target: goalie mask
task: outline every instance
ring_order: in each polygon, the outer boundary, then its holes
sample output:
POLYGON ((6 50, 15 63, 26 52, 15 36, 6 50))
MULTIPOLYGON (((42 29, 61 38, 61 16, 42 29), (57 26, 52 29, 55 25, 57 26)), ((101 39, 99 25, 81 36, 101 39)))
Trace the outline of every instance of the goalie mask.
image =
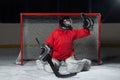
POLYGON ((62 17, 59 21, 59 23, 62 29, 65 30, 69 29, 70 31, 72 28, 72 21, 70 17, 69 16, 66 16, 62 17))

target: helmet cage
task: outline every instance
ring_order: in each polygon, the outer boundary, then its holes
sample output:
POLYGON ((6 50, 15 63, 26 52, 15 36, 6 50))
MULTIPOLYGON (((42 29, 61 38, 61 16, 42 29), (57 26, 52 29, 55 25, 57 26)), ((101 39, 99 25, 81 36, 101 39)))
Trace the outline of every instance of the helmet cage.
POLYGON ((70 19, 64 19, 63 22, 63 24, 67 27, 71 26, 72 24, 72 20, 70 19))
POLYGON ((59 21, 61 22, 59 22, 61 27, 63 28, 61 29, 72 29, 72 19, 68 17, 64 17, 59 21))

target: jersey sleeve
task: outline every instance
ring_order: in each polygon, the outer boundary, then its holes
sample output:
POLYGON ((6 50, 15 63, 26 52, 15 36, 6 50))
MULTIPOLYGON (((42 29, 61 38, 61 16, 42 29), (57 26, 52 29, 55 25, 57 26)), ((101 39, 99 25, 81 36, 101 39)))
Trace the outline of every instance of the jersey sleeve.
POLYGON ((75 35, 74 33, 74 39, 77 39, 85 37, 89 35, 90 35, 90 31, 86 29, 83 28, 79 29, 74 30, 75 35))

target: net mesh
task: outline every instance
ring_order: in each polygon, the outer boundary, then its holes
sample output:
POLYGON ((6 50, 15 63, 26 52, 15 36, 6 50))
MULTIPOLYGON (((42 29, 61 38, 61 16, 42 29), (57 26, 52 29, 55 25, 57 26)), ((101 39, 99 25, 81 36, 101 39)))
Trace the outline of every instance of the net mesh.
MULTIPOLYGON (((41 45, 43 44, 49 35, 54 29, 58 28, 58 21, 60 16, 23 16, 22 19, 22 32, 21 30, 22 34, 22 44, 21 42, 22 47, 22 51, 23 57, 21 57, 25 60, 26 59, 37 59, 39 57, 40 51, 41 50, 40 47, 35 39, 38 38, 39 41, 41 45)), ((98 59, 99 39, 99 27, 98 16, 91 16, 94 20, 95 23, 94 24, 93 30, 91 35, 87 37, 74 41, 75 55, 75 57, 79 59, 86 58, 93 60, 97 60, 98 59)), ((72 16, 74 15, 70 16, 73 22, 73 28, 78 29, 83 25, 81 16, 72 16)))

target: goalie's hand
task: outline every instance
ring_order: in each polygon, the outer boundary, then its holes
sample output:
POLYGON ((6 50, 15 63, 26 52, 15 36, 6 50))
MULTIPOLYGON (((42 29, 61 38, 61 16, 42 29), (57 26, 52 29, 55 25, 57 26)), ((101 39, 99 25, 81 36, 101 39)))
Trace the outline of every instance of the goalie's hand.
POLYGON ((40 53, 39 60, 44 61, 46 61, 49 54, 50 56, 51 54, 51 50, 50 46, 49 46, 45 44, 44 43, 41 47, 41 52, 40 53))
POLYGON ((82 13, 81 16, 83 20, 83 26, 84 28, 89 30, 93 30, 94 22, 94 21, 91 17, 86 15, 87 14, 82 13))

